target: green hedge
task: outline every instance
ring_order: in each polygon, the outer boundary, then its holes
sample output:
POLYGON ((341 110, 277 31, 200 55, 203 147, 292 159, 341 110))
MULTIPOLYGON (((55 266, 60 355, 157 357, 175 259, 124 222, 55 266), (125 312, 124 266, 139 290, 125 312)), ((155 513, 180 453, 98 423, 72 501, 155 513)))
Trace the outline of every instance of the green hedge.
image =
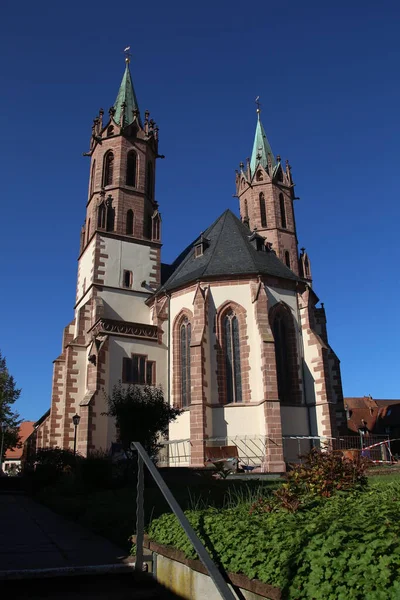
MULTIPOLYGON (((282 589, 284 598, 295 599, 305 598, 319 600, 399 600, 400 593, 400 481, 380 487, 372 487, 368 491, 337 495, 331 498, 316 501, 295 513, 279 512, 259 515, 249 514, 248 505, 225 510, 211 509, 186 512, 189 520, 212 555, 226 570, 247 575, 282 589)), ((196 558, 193 548, 173 515, 167 514, 153 521, 149 529, 149 534, 152 539, 162 544, 170 545, 183 551, 187 557, 196 558)))

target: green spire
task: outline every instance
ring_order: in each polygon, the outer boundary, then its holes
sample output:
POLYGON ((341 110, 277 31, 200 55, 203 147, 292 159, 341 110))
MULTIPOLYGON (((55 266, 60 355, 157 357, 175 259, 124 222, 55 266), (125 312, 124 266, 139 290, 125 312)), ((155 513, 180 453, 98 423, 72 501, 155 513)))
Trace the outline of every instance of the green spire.
POLYGON ((133 111, 138 110, 138 119, 141 126, 139 107, 135 92, 133 86, 129 65, 129 58, 125 58, 126 64, 125 70, 119 90, 114 106, 115 112, 114 119, 116 123, 126 126, 133 122, 133 111), (124 122, 123 124, 120 123, 123 106, 122 106, 125 101, 124 122))
POLYGON ((276 162, 269 143, 263 126, 260 119, 260 109, 257 110, 258 115, 258 119, 256 129, 251 159, 250 163, 251 173, 252 177, 254 175, 256 168, 259 163, 266 169, 268 165, 268 154, 270 154, 272 165, 274 167, 276 166, 276 162))

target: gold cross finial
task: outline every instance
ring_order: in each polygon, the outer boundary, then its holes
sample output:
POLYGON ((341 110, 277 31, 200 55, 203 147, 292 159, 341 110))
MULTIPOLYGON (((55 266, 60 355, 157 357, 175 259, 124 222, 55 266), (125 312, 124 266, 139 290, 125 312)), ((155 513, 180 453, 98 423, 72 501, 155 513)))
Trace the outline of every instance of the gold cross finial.
POLYGON ((259 100, 260 98, 260 96, 257 96, 255 100, 256 106, 257 104, 257 109, 256 111, 258 115, 258 117, 259 117, 261 110, 261 104, 259 100))
POLYGON ((124 49, 125 57, 125 61, 128 65, 130 63, 131 53, 129 52, 130 50, 130 46, 128 46, 124 49))

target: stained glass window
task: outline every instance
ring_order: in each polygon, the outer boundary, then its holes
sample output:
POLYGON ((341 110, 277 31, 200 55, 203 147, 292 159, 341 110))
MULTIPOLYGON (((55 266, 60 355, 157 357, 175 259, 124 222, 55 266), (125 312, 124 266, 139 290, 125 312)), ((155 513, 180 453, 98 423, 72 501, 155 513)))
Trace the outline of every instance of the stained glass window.
POLYGON ((240 351, 239 326, 238 320, 236 316, 233 312, 229 312, 225 317, 223 326, 224 332, 224 347, 225 355, 226 377, 226 403, 236 402, 237 403, 242 402, 242 387, 241 374, 240 351))
POLYGON ((281 402, 286 402, 290 400, 291 380, 291 374, 289 361, 287 327, 284 321, 283 315, 278 314, 275 318, 273 327, 273 331, 275 344, 276 366, 277 371, 278 393, 281 402))
POLYGON ((191 324, 185 316, 180 328, 180 359, 181 381, 181 404, 184 408, 190 405, 191 387, 190 360, 191 327, 191 324))

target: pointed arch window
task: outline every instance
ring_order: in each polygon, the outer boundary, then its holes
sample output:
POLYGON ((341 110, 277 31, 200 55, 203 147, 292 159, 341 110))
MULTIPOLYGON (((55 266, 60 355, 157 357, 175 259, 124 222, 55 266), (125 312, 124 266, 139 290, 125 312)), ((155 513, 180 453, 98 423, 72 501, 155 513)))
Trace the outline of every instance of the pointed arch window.
POLYGON ((91 219, 89 217, 87 228, 87 232, 86 245, 89 242, 90 234, 91 219))
POLYGON ((226 403, 238 403, 242 402, 242 387, 241 372, 240 349, 239 326, 238 319, 233 311, 229 311, 225 316, 223 320, 224 351, 224 355, 226 374, 226 403))
POLYGON ((304 264, 305 278, 310 278, 310 269, 308 257, 306 256, 304 260, 304 264))
POLYGON ((286 217, 285 204, 284 197, 282 193, 280 193, 279 196, 280 211, 281 219, 281 224, 282 228, 286 229, 287 227, 286 217))
POLYGON ((259 170, 257 171, 256 180, 259 181, 263 181, 264 177, 263 179, 263 174, 261 170, 259 170))
POLYGON ((96 160, 93 160, 92 168, 91 172, 90 189, 90 197, 91 197, 94 191, 95 178, 96 170, 96 160))
POLYGON ((263 227, 267 227, 267 222, 266 207, 264 194, 261 192, 259 195, 260 212, 261 222, 261 226, 263 227))
POLYGON ((160 217, 158 213, 156 213, 152 218, 152 239, 156 241, 160 241, 160 217))
POLYGON ((274 321, 273 331, 275 343, 276 365, 277 372, 278 392, 281 402, 286 402, 290 400, 291 377, 288 353, 287 332, 287 328, 282 314, 277 314, 274 321))
POLYGON ((112 185, 113 181, 114 159, 114 155, 111 151, 106 154, 104 158, 103 169, 103 187, 107 186, 112 185))
POLYGON ((106 207, 104 202, 103 202, 99 205, 98 210, 98 222, 97 226, 101 229, 105 229, 106 223, 106 207))
POLYGON ((291 268, 290 259, 290 255, 288 251, 285 251, 284 255, 285 257, 285 263, 288 268, 291 268))
POLYGON ((186 316, 182 322, 180 328, 180 364, 181 386, 181 407, 188 407, 191 402, 191 381, 190 358, 191 328, 191 324, 186 316))
POLYGON ((132 210, 130 208, 127 212, 126 225, 126 234, 129 235, 133 235, 134 218, 134 214, 132 210))
POLYGON ((153 197, 154 180, 153 177, 153 166, 150 160, 147 164, 146 185, 146 192, 149 198, 152 199, 153 197))
POLYGON ((126 185, 136 187, 137 167, 137 156, 136 151, 132 150, 128 152, 127 159, 126 181, 126 185))

